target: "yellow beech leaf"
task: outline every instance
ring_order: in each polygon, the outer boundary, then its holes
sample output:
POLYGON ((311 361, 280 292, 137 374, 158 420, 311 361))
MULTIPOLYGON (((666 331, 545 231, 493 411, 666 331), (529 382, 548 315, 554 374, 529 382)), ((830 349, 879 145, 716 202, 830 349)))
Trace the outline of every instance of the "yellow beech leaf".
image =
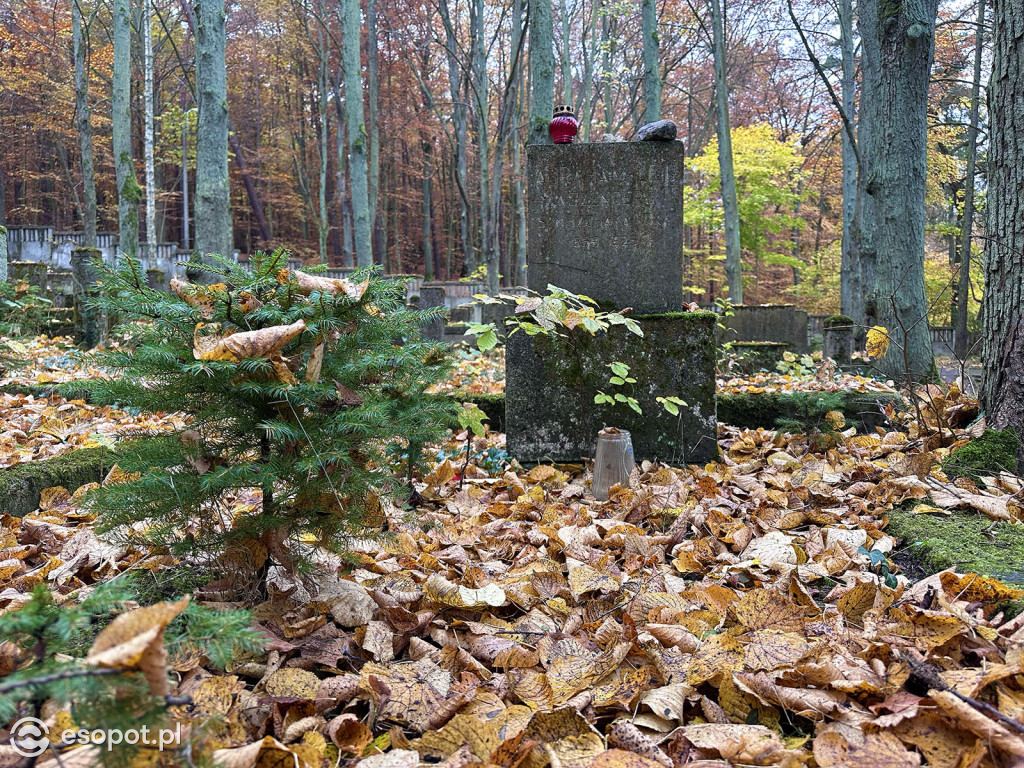
POLYGON ((851 743, 838 732, 832 731, 818 736, 813 742, 813 751, 816 762, 820 768, 878 768, 882 766, 889 768, 916 768, 921 765, 921 756, 908 750, 895 735, 887 732, 865 735, 861 744, 851 743))
POLYGON ((123 669, 138 668, 144 674, 153 695, 164 697, 169 693, 167 655, 163 640, 164 630, 171 621, 186 609, 189 601, 188 596, 174 603, 159 603, 130 611, 119 616, 97 636, 86 658, 86 662, 101 667, 123 669))
POLYGON ((266 736, 261 740, 242 747, 214 750, 213 755, 213 762, 221 768, 298 768, 307 768, 308 764, 295 752, 271 736, 266 736))
POLYGON ((609 574, 601 572, 589 565, 581 565, 570 569, 568 576, 569 585, 574 597, 579 598, 582 594, 593 591, 613 591, 619 589, 620 583, 618 579, 609 574))
POLYGON ((712 723, 686 726, 680 729, 686 739, 699 749, 717 752, 722 758, 735 765, 746 765, 765 766, 778 764, 786 750, 778 735, 766 727, 758 725, 712 723))
POLYGON ((279 669, 270 675, 263 683, 263 687, 268 696, 308 699, 316 698, 316 694, 320 684, 319 678, 310 671, 291 667, 279 669))
POLYGON ((424 757, 441 760, 446 759, 463 747, 468 747, 471 754, 481 762, 487 763, 491 755, 502 743, 497 723, 493 719, 485 721, 474 715, 458 714, 441 729, 427 733, 411 745, 424 757))
POLYGON ((887 329, 882 326, 875 326, 867 331, 866 338, 866 351, 869 357, 873 359, 884 357, 888 350, 890 343, 890 338, 887 329))
POLYGON ((481 608, 486 606, 497 607, 503 605, 507 600, 504 590, 498 585, 493 583, 477 589, 465 587, 451 582, 438 574, 432 574, 423 586, 424 594, 433 601, 459 608, 481 608))
POLYGON ((604 739, 582 714, 569 706, 549 713, 541 712, 535 714, 523 733, 523 740, 537 742, 540 746, 536 747, 523 765, 531 768, 544 764, 544 752, 553 768, 587 768, 597 756, 605 751, 604 739))
POLYGON ((1010 587, 995 579, 985 577, 972 573, 961 575, 950 572, 945 572, 940 575, 940 580, 944 591, 950 599, 972 603, 997 603, 1017 599, 1024 596, 1024 591, 1010 587))
POLYGON ((762 588, 747 591, 733 609, 738 621, 749 630, 772 629, 787 632, 802 632, 806 621, 805 610, 792 602, 778 592, 762 588))

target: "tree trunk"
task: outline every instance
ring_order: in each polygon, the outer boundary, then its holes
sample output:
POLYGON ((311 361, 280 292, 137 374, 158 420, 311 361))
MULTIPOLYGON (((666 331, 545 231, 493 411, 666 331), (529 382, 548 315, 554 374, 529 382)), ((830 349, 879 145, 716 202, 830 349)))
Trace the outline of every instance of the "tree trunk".
MULTIPOLYGON (((878 67, 870 71, 879 78, 874 85, 868 112, 862 111, 861 123, 873 121, 876 134, 873 163, 867 189, 874 199, 874 234, 878 255, 869 307, 872 323, 886 327, 892 341, 886 356, 877 362, 882 371, 890 377, 918 381, 935 374, 927 313, 928 307, 924 281, 925 211, 927 149, 927 103, 938 0, 893 6, 886 0, 860 0, 859 13, 874 16, 873 31, 877 35, 878 67)), ((865 42, 865 57, 872 46, 865 42)))
POLYGON ((120 253, 135 258, 138 254, 138 205, 142 194, 135 176, 130 132, 131 128, 130 101, 131 54, 130 0, 115 0, 112 27, 114 56, 112 70, 111 124, 112 130, 112 141, 119 206, 119 232, 118 249, 120 253))
POLYGON ((181 213, 182 220, 180 245, 182 249, 188 251, 191 247, 188 159, 188 135, 189 121, 188 114, 185 109, 187 103, 186 98, 187 91, 183 85, 181 92, 181 107, 184 118, 182 126, 182 143, 181 150, 182 154, 181 171, 182 180, 181 185, 182 198, 181 213))
POLYGON ((643 65, 644 69, 643 82, 644 107, 642 123, 649 123, 661 119, 661 84, 659 64, 659 44, 657 10, 656 0, 641 0, 642 31, 643 45, 643 65))
MULTIPOLYGON (((379 64, 376 16, 376 0, 367 0, 367 47, 368 59, 367 63, 368 87, 367 95, 369 111, 368 127, 369 131, 368 186, 368 202, 370 219, 374 234, 378 231, 378 223, 377 210, 380 175, 379 103, 379 64)), ((374 247, 376 263, 384 263, 384 253, 382 249, 374 247)))
POLYGON ((83 247, 96 248, 97 213, 96 186, 94 169, 91 112, 88 95, 88 73, 86 55, 86 39, 82 27, 82 11, 78 0, 72 0, 72 28, 75 74, 76 120, 76 129, 78 134, 83 190, 83 247))
POLYGON ((581 138, 584 143, 589 143, 591 136, 591 125, 593 117, 594 91, 594 64, 597 52, 595 43, 596 37, 596 25, 598 13, 597 4, 598 0, 591 3, 591 12, 584 33, 582 44, 584 67, 581 89, 581 97, 582 107, 580 115, 581 129, 581 138))
MULTIPOLYGON (((330 230, 330 222, 328 214, 327 185, 329 147, 329 131, 327 103, 328 99, 328 60, 329 52, 323 24, 317 23, 317 37, 318 43, 317 54, 319 59, 318 74, 318 115, 320 124, 318 138, 319 169, 318 180, 318 239, 319 255, 321 264, 327 264, 327 241, 330 230)), ((319 18, 326 19, 326 12, 322 0, 319 6, 319 18)))
POLYGON ((450 95, 452 103, 452 119, 455 144, 455 180, 460 202, 459 232, 463 257, 463 264, 467 271, 472 271, 475 267, 469 217, 469 198, 467 173, 467 131, 465 85, 462 69, 457 58, 458 43, 454 27, 452 24, 447 0, 439 0, 438 7, 445 30, 445 43, 450 95))
POLYGON ((231 215, 228 164, 228 111, 225 57, 226 36, 224 0, 199 0, 196 4, 196 84, 198 113, 196 151, 195 249, 201 259, 213 253, 229 259, 233 253, 233 228, 231 215))
POLYGON ((349 166, 354 229, 354 246, 357 266, 366 267, 373 265, 371 226, 369 204, 369 190, 367 144, 367 132, 364 113, 360 50, 361 44, 360 9, 358 0, 342 0, 342 58, 345 75, 345 100, 349 155, 349 166))
POLYGON ((151 0, 143 0, 143 9, 141 21, 144 47, 144 142, 146 225, 146 243, 151 252, 157 241, 156 224, 156 189, 154 147, 155 130, 154 125, 154 102, 152 20, 151 0))
POLYGON ((720 0, 710 0, 713 32, 713 54, 716 88, 717 126, 718 147, 724 220, 724 229, 726 252, 726 268, 730 300, 735 304, 743 304, 742 268, 737 193, 733 161, 726 75, 726 56, 724 18, 720 0))
POLYGON ((532 83, 532 98, 528 144, 548 144, 553 143, 547 129, 552 116, 554 99, 554 61, 551 0, 535 0, 531 5, 529 20, 530 48, 530 60, 532 83))
POLYGON ((615 24, 606 0, 602 0, 605 4, 602 10, 602 70, 601 74, 602 84, 602 97, 604 109, 604 133, 614 133, 613 119, 614 113, 612 94, 612 84, 614 73, 612 67, 617 42, 614 29, 615 24))
MULTIPOLYGON (((852 138, 845 129, 842 133, 842 185, 843 213, 841 251, 840 304, 842 314, 859 319, 858 309, 863 303, 860 275, 860 266, 856 259, 857 252, 851 247, 857 194, 857 160, 852 138), (862 298, 854 299, 859 294, 862 298)), ((841 81, 841 98, 844 111, 851 124, 855 124, 856 82, 852 0, 839 0, 840 41, 842 74, 841 81)))
POLYGON ((562 78, 563 94, 564 105, 573 105, 572 92, 573 82, 572 78, 570 41, 571 27, 568 0, 559 0, 560 23, 561 27, 560 66, 562 78))
POLYGON ((954 354, 960 360, 965 360, 969 352, 968 335, 968 306, 970 295, 971 242, 975 208, 974 201, 976 172, 980 90, 986 7, 986 0, 979 0, 973 68, 972 90, 970 110, 970 123, 967 134, 967 167, 966 171, 960 264, 956 297, 957 309, 954 354))
POLYGON ((422 161, 422 213, 423 217, 422 236, 422 246, 424 265, 424 277, 427 282, 435 279, 434 268, 434 253, 432 235, 432 161, 431 157, 432 149, 431 141, 429 136, 425 135, 421 139, 422 161))
MULTIPOLYGON (((993 71, 988 83, 989 129, 988 178, 988 238, 986 242, 986 289, 983 299, 983 359, 985 373, 981 399, 988 425, 998 428, 1014 427, 1019 437, 1024 435, 1024 318, 1020 309, 1024 303, 1024 111, 1020 107, 1024 99, 1024 5, 1010 0, 997 0, 993 4, 993 71)), ((1024 448, 1023 444, 1017 455, 1018 473, 1024 473, 1024 448)))

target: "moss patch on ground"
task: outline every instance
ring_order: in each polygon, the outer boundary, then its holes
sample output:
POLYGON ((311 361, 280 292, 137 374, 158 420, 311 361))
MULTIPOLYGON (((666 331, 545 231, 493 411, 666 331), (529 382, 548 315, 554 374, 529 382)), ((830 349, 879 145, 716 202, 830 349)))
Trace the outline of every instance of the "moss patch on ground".
POLYGON ((1006 522, 995 523, 980 513, 958 512, 943 516, 926 514, 916 515, 906 509, 896 509, 891 514, 887 531, 902 540, 899 548, 924 569, 925 575, 930 575, 948 568, 954 568, 959 572, 972 572, 995 578, 1015 586, 1024 586, 1024 525, 1006 522))
POLYGON ((40 492, 49 487, 62 486, 72 493, 86 483, 101 481, 114 462, 112 453, 107 447, 80 449, 44 460, 28 462, 0 470, 0 512, 7 512, 14 516, 24 516, 38 508, 40 492))
POLYGON ((942 462, 942 470, 951 480, 961 477, 969 477, 977 483, 982 475, 993 475, 1002 472, 1015 472, 1017 454, 1020 448, 1021 441, 1012 428, 1003 431, 987 429, 982 436, 955 450, 942 462))

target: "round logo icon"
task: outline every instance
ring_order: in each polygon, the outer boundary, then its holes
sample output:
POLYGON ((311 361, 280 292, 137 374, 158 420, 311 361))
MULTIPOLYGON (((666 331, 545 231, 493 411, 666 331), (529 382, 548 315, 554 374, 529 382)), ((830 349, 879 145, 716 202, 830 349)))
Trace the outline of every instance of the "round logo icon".
POLYGON ((37 718, 26 717, 17 721, 11 729, 10 744, 18 754, 27 757, 37 757, 43 753, 49 745, 49 730, 46 724, 37 718))

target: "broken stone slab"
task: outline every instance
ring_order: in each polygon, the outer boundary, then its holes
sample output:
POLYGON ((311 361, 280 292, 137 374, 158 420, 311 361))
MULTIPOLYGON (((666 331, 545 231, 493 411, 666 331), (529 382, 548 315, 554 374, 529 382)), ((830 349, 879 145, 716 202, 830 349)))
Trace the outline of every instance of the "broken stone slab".
POLYGON ((735 305, 732 309, 733 315, 721 319, 726 329, 720 332, 721 340, 727 342, 754 342, 758 341, 782 343, 788 344, 790 351, 802 354, 809 350, 808 337, 808 320, 806 311, 797 309, 794 305, 735 305))
POLYGON ((683 303, 683 181, 685 157, 682 142, 625 142, 570 145, 531 145, 528 149, 528 214, 527 279, 530 289, 543 293, 549 284, 590 297, 608 308, 632 308, 639 314, 680 311, 683 303))
POLYGON ((634 317, 645 334, 641 338, 618 326, 598 335, 580 334, 571 342, 552 335, 509 334, 506 350, 506 436, 508 453, 522 462, 573 461, 594 456, 598 431, 607 425, 630 431, 637 461, 657 459, 674 464, 703 463, 718 458, 715 375, 715 325, 718 317, 712 312, 697 311, 634 317), (625 362, 637 383, 626 388, 611 386, 609 362, 625 362), (640 415, 625 404, 595 404, 594 397, 600 391, 610 394, 621 392, 636 399, 643 411, 640 415), (677 396, 687 403, 676 417, 666 411, 656 397, 677 396))
POLYGON ((637 130, 636 141, 674 141, 677 136, 677 127, 673 120, 666 119, 649 123, 642 126, 637 130))

